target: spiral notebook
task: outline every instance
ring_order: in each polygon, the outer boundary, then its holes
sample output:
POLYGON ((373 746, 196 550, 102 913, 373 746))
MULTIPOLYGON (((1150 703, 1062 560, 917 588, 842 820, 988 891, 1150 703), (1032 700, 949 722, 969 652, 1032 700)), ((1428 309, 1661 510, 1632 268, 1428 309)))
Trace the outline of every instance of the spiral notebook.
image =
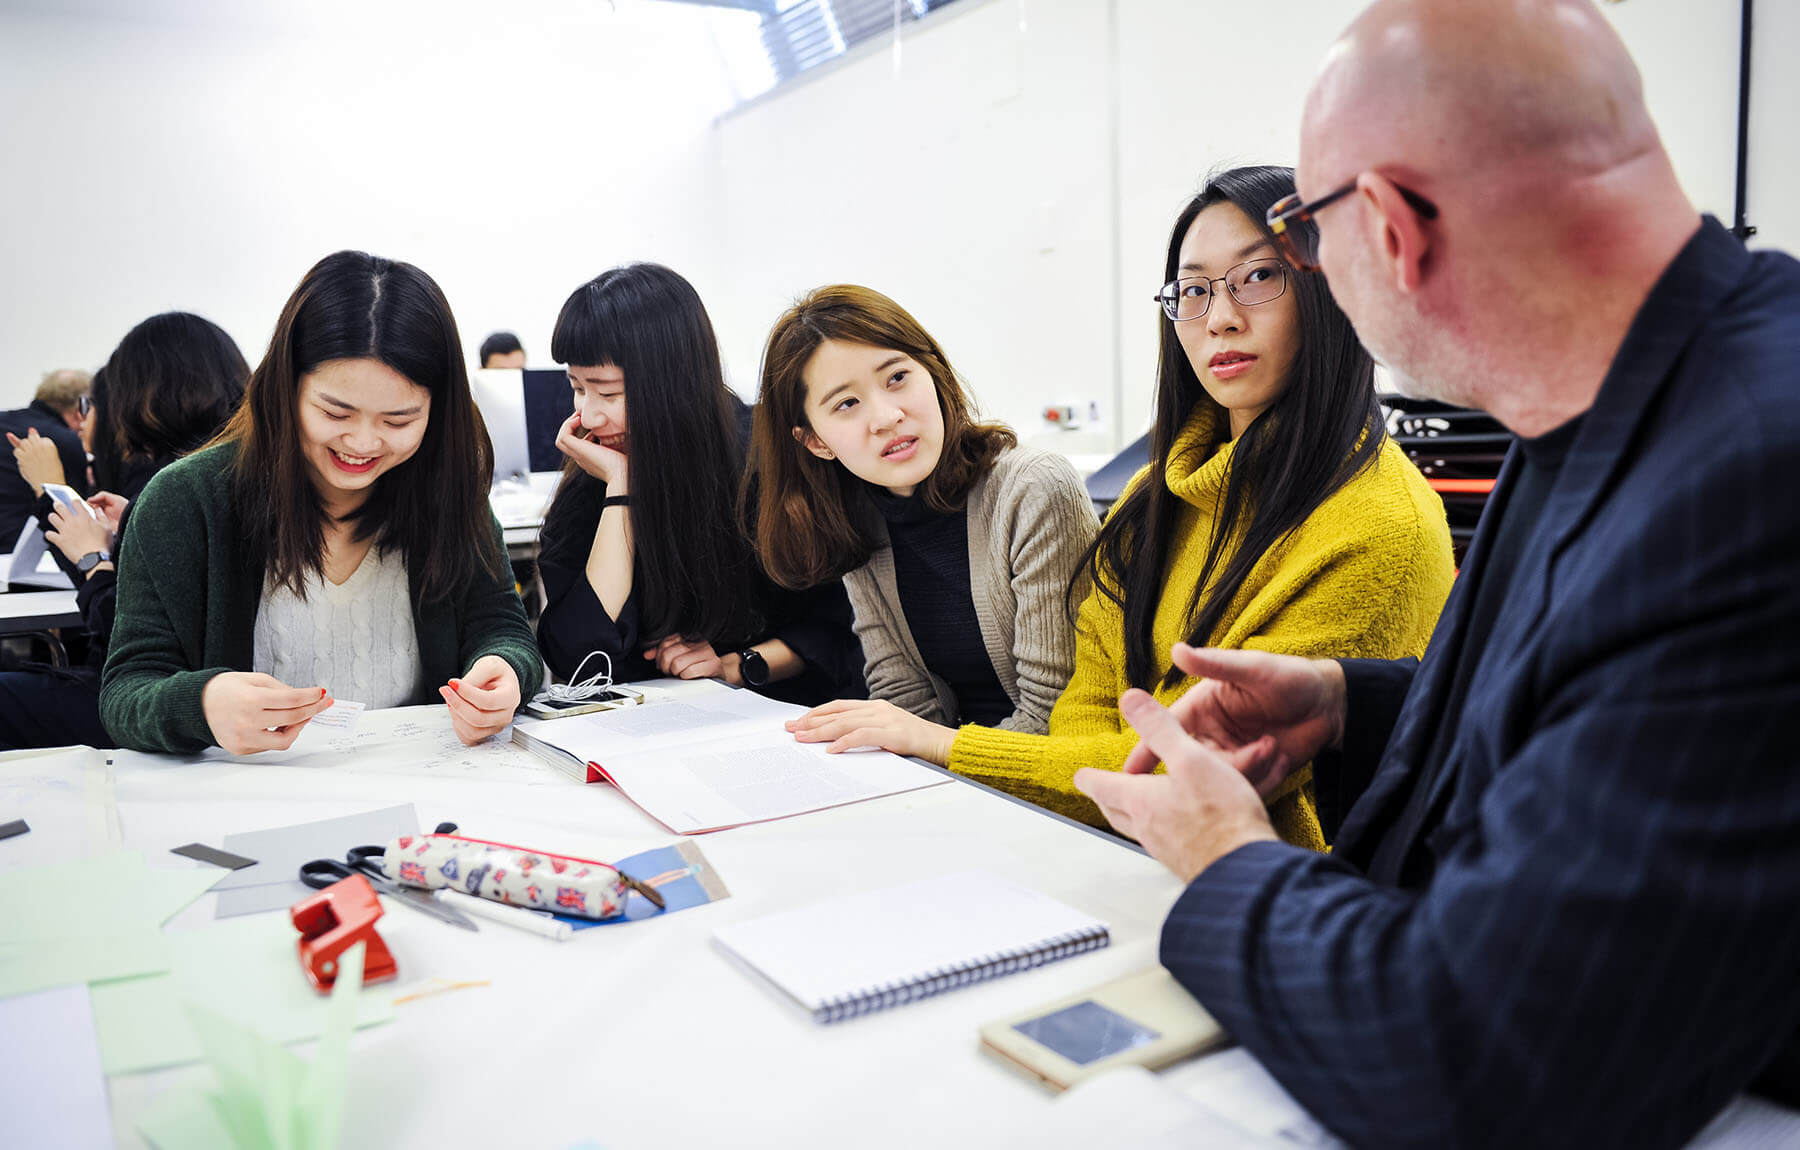
POLYGON ((802 908, 717 928, 714 940, 811 1012, 816 1022, 827 1023, 894 1006, 1106 946, 1110 942, 1107 924, 1045 895, 980 871, 925 878, 900 886, 833 898, 802 908))

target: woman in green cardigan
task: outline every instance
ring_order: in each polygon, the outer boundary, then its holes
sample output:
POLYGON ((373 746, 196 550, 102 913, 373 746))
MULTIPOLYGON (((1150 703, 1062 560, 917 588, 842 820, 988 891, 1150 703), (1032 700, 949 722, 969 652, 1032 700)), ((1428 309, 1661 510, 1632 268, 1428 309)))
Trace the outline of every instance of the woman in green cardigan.
POLYGON ((541 663, 486 497, 492 473, 492 446, 470 393, 455 322, 439 286, 414 266, 347 250, 327 257, 309 271, 289 300, 238 411, 213 445, 164 469, 140 495, 118 564, 117 616, 99 698, 102 723, 123 748, 188 754, 214 744, 238 754, 287 748, 305 724, 337 698, 382 708, 428 701, 432 688, 447 704, 456 734, 470 745, 501 731, 541 681, 541 663))

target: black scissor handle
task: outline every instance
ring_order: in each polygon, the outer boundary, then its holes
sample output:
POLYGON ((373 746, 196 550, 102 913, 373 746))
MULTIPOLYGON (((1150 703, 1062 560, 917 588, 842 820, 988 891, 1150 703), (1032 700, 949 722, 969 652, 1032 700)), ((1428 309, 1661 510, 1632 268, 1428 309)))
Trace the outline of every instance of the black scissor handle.
POLYGON ((349 866, 366 874, 385 877, 384 863, 386 847, 378 845, 366 845, 351 848, 347 853, 346 857, 349 866))
POLYGON ((307 886, 316 889, 323 889, 352 876, 358 872, 345 863, 334 859, 316 859, 302 864, 299 870, 300 881, 307 886))

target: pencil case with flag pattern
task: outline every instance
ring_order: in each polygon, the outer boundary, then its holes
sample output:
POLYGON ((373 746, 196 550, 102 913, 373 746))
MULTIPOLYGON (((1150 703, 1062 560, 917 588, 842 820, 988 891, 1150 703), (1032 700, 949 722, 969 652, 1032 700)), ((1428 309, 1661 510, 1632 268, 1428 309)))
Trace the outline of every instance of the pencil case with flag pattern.
POLYGON ((660 908, 664 901, 656 891, 603 862, 444 833, 399 836, 385 847, 383 873, 400 884, 427 889, 447 888, 498 902, 591 919, 613 918, 624 912, 629 891, 636 890, 660 908))

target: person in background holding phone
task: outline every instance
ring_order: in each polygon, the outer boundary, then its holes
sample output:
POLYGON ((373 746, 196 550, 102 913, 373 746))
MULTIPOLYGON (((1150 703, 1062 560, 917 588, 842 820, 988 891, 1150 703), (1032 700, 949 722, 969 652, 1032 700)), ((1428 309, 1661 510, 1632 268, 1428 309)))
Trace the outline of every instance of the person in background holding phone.
POLYGON ((785 700, 810 704, 863 695, 861 651, 851 630, 850 607, 839 582, 804 592, 783 591, 765 575, 735 516, 751 413, 726 385, 713 329, 699 296, 687 281, 667 267, 646 263, 614 268, 575 290, 556 320, 551 356, 566 365, 575 408, 558 433, 557 446, 570 459, 542 530, 539 567, 547 600, 537 630, 545 658, 559 679, 606 671, 593 652, 605 653, 615 682, 661 677, 716 678, 785 700))
POLYGON ((541 680, 541 664, 486 496, 492 473, 492 446, 473 400, 453 316, 436 282, 410 264, 348 250, 326 257, 308 272, 288 301, 239 409, 215 443, 161 471, 138 499, 122 550, 114 638, 101 683, 101 718, 121 746, 186 755, 214 744, 238 754, 288 747, 309 719, 330 705, 329 689, 377 709, 443 698, 458 738, 471 745, 501 731, 541 680))
MULTIPOLYGON (((114 622, 116 579, 113 556, 124 533, 131 504, 155 473, 216 435, 241 400, 250 370, 233 339, 215 324, 189 313, 168 313, 147 319, 128 332, 93 381, 91 399, 82 415, 94 450, 96 481, 105 488, 86 500, 98 517, 80 505, 68 506, 44 490, 34 510, 58 564, 74 583, 89 641, 86 665, 66 672, 43 668, 0 674, 0 749, 74 745, 113 746, 98 717, 99 682, 114 622)), ((17 449, 21 473, 39 489, 64 484, 60 465, 25 446, 17 449)))
POLYGON ((93 376, 77 369, 63 369, 46 374, 28 408, 0 413, 0 432, 4 432, 11 450, 0 450, 0 553, 11 552, 40 495, 43 482, 65 483, 83 493, 89 491, 86 445, 81 434, 93 376))

